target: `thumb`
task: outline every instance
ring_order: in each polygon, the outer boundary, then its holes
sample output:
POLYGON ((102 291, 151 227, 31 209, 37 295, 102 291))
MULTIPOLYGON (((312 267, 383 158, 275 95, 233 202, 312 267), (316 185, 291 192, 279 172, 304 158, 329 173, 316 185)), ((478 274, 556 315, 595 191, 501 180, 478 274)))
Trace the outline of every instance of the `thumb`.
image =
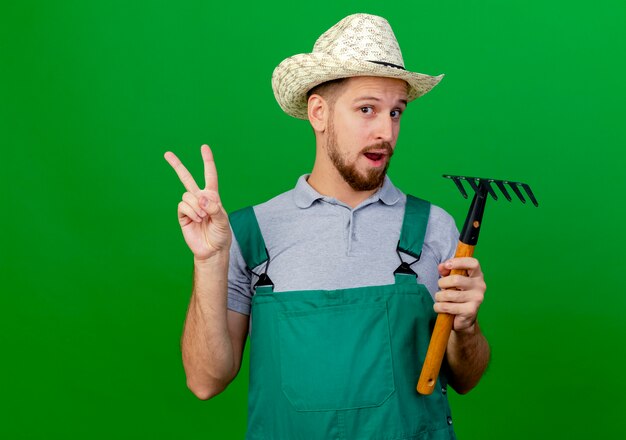
POLYGON ((220 201, 218 200, 213 200, 205 196, 200 196, 199 201, 200 207, 207 213, 216 224, 218 226, 224 226, 228 227, 228 217, 220 201))
POLYGON ((446 267, 445 263, 440 263, 438 266, 439 275, 442 277, 446 277, 446 276, 450 275, 451 271, 450 269, 446 267))

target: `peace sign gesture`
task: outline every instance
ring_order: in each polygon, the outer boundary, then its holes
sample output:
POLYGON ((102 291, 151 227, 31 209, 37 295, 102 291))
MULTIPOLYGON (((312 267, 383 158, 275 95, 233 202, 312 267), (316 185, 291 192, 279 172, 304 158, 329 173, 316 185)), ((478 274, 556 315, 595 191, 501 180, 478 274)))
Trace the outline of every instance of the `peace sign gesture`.
POLYGON ((201 152, 204 164, 205 188, 200 189, 192 176, 175 154, 171 152, 166 152, 164 157, 176 172, 187 191, 183 194, 182 199, 178 206, 178 217, 185 241, 197 260, 207 259, 219 252, 229 252, 232 237, 228 217, 221 203, 218 191, 218 185, 217 172, 212 153, 208 145, 202 145, 201 152))

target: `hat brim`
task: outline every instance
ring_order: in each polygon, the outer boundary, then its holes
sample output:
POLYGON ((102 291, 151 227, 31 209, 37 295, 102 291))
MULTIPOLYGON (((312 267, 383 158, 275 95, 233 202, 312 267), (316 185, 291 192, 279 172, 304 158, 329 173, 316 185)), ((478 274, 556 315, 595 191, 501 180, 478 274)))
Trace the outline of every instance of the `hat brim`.
POLYGON ((444 75, 433 76, 384 65, 373 62, 351 59, 343 60, 321 52, 295 55, 284 60, 275 69, 272 76, 272 85, 275 97, 279 105, 287 114, 300 119, 308 119, 307 106, 307 92, 314 87, 325 82, 337 79, 361 76, 371 76, 397 78, 406 81, 409 87, 407 98, 409 102, 427 93, 439 83, 444 75))

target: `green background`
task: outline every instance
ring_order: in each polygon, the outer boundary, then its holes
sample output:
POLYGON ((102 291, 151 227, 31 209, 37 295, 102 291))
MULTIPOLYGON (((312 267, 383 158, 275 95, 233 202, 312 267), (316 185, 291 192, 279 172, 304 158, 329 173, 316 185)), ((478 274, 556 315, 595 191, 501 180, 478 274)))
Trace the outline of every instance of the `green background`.
POLYGON ((207 402, 198 401, 186 388, 180 355, 179 340, 191 287, 192 258, 180 234, 175 209, 184 189, 162 156, 173 149, 196 176, 202 178, 200 144, 212 145, 219 170, 221 197, 228 210, 263 201, 294 186, 297 177, 311 169, 314 151, 309 124, 283 115, 274 100, 269 80, 273 69, 284 57, 309 51, 318 35, 350 12, 369 12, 385 16, 392 24, 409 70, 448 75, 434 91, 408 107, 390 175, 396 185, 446 208, 461 224, 468 205, 442 173, 485 176, 530 182, 540 202, 540 208, 502 201, 488 205, 478 252, 489 286, 480 319, 494 351, 490 367, 479 386, 467 396, 451 395, 456 430, 460 439, 615 438, 625 429, 625 313, 623 233, 625 178, 626 4, 621 0, 587 2, 561 0, 272 2, 65 1, 5 2, 0 8, 0 227, 0 345, 0 438, 243 438, 246 418, 247 364, 226 392, 207 402))

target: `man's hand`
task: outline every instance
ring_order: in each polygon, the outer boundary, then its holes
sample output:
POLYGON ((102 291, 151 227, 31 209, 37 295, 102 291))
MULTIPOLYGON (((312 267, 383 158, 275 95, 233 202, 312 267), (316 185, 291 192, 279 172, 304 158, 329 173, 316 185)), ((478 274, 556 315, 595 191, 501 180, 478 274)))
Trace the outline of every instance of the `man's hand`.
POLYGON ((216 168, 212 153, 208 145, 202 145, 201 152, 204 164, 205 186, 204 190, 199 188, 192 176, 175 154, 168 152, 163 156, 174 169, 187 191, 183 194, 182 199, 178 206, 178 218, 185 240, 196 260, 205 260, 219 252, 228 251, 232 240, 232 236, 227 215, 221 203, 218 191, 218 181, 216 168))
POLYGON ((227 309, 227 289, 229 254, 232 235, 227 215, 222 206, 218 192, 218 177, 212 153, 208 145, 202 145, 201 152, 204 164, 205 188, 200 189, 189 172, 172 152, 165 153, 165 159, 174 169, 186 189, 178 206, 178 217, 185 241, 194 255, 194 282, 181 342, 183 363, 189 388, 199 399, 208 399, 220 393, 233 380, 240 368, 243 350, 248 332, 248 317, 227 309))
POLYGON ((477 259, 469 257, 462 258, 453 258, 439 265, 438 269, 441 276, 438 283, 441 290, 435 294, 435 304, 434 308, 437 313, 446 313, 455 315, 453 330, 457 332, 473 332, 479 308, 484 298, 486 286, 480 265, 477 259), (463 269, 468 271, 468 276, 450 274, 453 269, 463 269))
POLYGON ((446 357, 449 369, 448 376, 450 385, 460 394, 464 394, 471 390, 479 381, 488 365, 490 354, 490 348, 478 325, 477 318, 478 311, 483 300, 486 287, 478 259, 469 257, 449 259, 438 266, 440 275, 439 286, 442 290, 436 293, 434 310, 438 313, 446 313, 454 315, 453 331, 448 342, 446 353, 446 357), (450 275, 451 271, 456 269, 467 270, 469 276, 457 275, 450 275))

